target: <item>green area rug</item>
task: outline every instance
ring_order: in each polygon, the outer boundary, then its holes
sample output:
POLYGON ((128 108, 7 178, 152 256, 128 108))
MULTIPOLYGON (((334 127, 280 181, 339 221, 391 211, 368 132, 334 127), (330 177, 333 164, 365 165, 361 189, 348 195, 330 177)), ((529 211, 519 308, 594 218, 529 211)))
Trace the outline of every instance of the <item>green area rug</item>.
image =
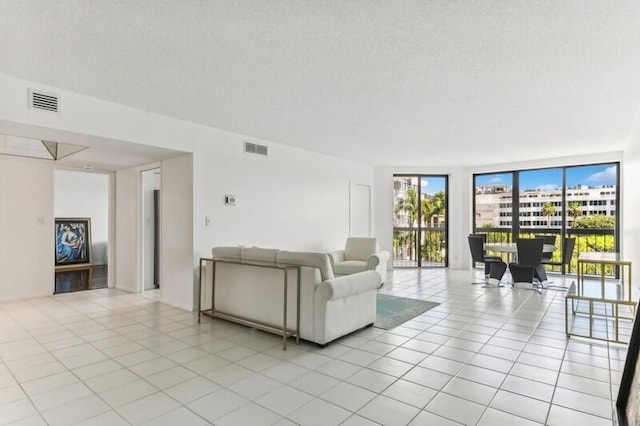
POLYGON ((382 294, 377 294, 377 312, 374 327, 387 330, 395 327, 433 308, 439 305, 438 303, 421 300, 398 297, 382 294))

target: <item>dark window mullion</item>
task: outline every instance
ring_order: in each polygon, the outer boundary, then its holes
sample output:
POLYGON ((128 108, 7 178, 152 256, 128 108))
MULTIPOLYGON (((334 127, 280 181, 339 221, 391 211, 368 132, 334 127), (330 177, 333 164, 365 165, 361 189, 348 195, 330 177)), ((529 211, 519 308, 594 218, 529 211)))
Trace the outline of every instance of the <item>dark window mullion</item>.
POLYGON ((519 202, 520 198, 519 179, 519 172, 512 172, 512 241, 514 242, 519 237, 520 227, 520 223, 519 202))
POLYGON ((421 192, 422 184, 422 178, 421 174, 416 176, 417 180, 417 220, 416 243, 416 251, 417 267, 422 268, 421 242, 422 232, 422 190, 421 192))

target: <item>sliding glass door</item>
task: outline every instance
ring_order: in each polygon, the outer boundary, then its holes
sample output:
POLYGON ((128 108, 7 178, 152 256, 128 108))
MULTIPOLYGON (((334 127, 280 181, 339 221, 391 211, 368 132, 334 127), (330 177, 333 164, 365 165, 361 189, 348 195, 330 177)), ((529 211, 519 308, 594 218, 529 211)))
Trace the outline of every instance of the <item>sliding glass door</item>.
POLYGON ((448 266, 447 253, 448 242, 447 221, 447 205, 448 201, 447 176, 439 175, 394 175, 393 204, 394 227, 393 232, 393 257, 394 267, 444 267, 448 266))

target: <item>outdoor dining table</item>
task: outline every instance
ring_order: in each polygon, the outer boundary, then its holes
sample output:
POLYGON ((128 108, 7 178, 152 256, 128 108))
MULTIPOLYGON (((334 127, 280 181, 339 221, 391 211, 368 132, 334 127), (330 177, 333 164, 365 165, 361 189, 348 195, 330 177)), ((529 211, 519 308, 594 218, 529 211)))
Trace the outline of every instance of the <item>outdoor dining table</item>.
MULTIPOLYGON (((484 246, 485 250, 497 252, 507 253, 515 258, 517 255, 517 243, 485 243, 484 246)), ((543 252, 548 253, 555 251, 555 246, 552 244, 544 244, 543 248, 543 252)))
MULTIPOLYGON (((511 257, 510 261, 517 262, 517 243, 485 243, 484 246, 485 250, 496 252, 506 253, 511 257)), ((543 244, 543 253, 550 253, 555 250, 555 246, 552 244, 543 244)), ((543 267, 542 269, 541 267, 540 276, 541 281, 546 280, 546 274, 543 267)))

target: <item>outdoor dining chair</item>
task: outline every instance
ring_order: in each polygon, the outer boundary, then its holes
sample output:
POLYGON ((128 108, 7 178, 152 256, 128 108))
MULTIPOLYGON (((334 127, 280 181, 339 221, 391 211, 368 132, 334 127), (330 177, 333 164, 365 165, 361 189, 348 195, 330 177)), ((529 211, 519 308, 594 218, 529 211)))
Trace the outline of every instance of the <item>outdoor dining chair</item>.
POLYGON ((499 287, 504 287, 500 282, 507 268, 506 263, 500 258, 496 256, 486 256, 484 248, 485 237, 484 236, 471 234, 468 238, 469 245, 473 262, 484 263, 485 267, 485 282, 473 282, 472 285, 485 284, 483 285, 494 284, 499 287))
POLYGON ((526 283, 531 284, 532 289, 541 292, 542 286, 542 282, 546 280, 546 274, 541 263, 544 244, 544 239, 540 238, 518 238, 516 241, 518 258, 516 262, 512 262, 508 265, 511 272, 514 287, 519 283, 526 283))
MULTIPOLYGON (((562 244, 562 256, 561 260, 557 261, 549 260, 542 259, 542 265, 560 266, 568 269, 572 259, 576 241, 576 239, 572 237, 570 238, 564 238, 562 244)), ((548 285, 544 288, 548 288, 554 290, 558 290, 567 291, 568 287, 564 286, 554 285, 548 285)), ((548 284, 552 284, 552 281, 548 281, 548 284)), ((566 272, 565 268, 562 272, 566 272)))

